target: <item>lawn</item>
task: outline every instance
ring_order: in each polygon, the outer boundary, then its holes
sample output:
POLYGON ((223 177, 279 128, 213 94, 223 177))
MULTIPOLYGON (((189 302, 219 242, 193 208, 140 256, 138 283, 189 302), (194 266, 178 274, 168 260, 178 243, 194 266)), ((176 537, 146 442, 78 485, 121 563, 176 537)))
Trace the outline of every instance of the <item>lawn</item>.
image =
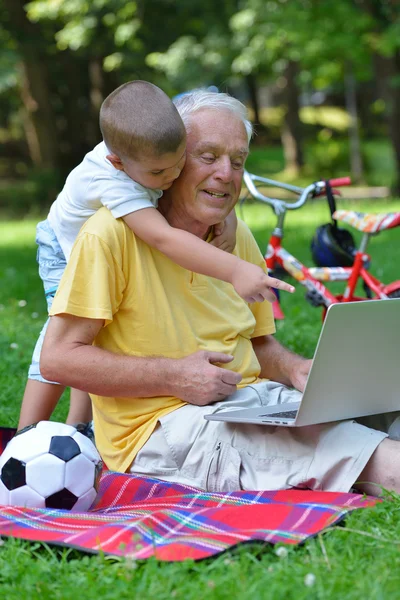
MULTIPOLYGON (((153 559, 139 563, 100 556, 91 556, 72 550, 5 539, 0 549, 0 584, 3 597, 11 600, 28 597, 32 599, 75 599, 82 596, 87 600, 95 599, 156 598, 160 600, 172 598, 193 599, 243 598, 329 599, 344 598, 348 600, 398 598, 400 583, 400 497, 385 500, 377 507, 356 512, 346 519, 345 527, 336 527, 297 548, 279 549, 260 544, 243 546, 214 559, 196 563, 160 563, 153 559)), ((32 349, 45 317, 45 304, 35 265, 34 220, 2 221, 0 244, 0 376, 2 384, 0 394, 0 425, 15 426, 32 349)), ((286 314, 286 320, 278 323, 277 338, 294 350, 311 357, 321 326, 321 312, 305 303, 303 288, 298 287, 294 295, 282 294, 282 305, 286 314)), ((305 264, 310 262, 309 244, 315 227, 328 219, 328 209, 321 201, 288 215, 286 230, 285 246, 305 264)), ((371 270, 386 282, 399 277, 400 233, 399 229, 386 232, 372 240, 370 250, 373 257, 371 270)), ((243 216, 252 229, 263 250, 275 221, 272 212, 263 206, 252 204, 244 207, 243 216)), ((352 209, 378 212, 400 210, 400 200, 348 204, 352 209)), ((54 420, 63 420, 67 415, 67 393, 54 414, 54 420)))

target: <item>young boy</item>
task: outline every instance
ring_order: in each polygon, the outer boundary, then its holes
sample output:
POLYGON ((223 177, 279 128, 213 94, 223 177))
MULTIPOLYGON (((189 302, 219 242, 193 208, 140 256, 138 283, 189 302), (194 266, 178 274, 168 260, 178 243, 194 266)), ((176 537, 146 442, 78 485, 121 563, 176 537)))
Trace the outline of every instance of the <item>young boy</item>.
MULTIPOLYGON (((158 200, 164 190, 168 189, 179 175, 185 163, 186 133, 184 125, 175 106, 165 93, 157 87, 145 81, 132 81, 119 87, 106 98, 100 110, 100 123, 103 139, 69 175, 63 189, 51 207, 47 220, 38 224, 37 233, 39 272, 42 278, 49 309, 52 302, 74 242, 81 227, 90 216, 103 206, 107 207, 115 218, 122 218, 137 236, 184 268, 229 282, 240 296, 249 302, 268 300, 274 301, 273 287, 293 292, 293 287, 281 281, 268 277, 260 267, 246 262, 218 247, 232 251, 235 245, 236 219, 234 212, 222 223, 215 227, 216 236, 211 245, 185 231, 172 227, 156 209, 158 200)), ((19 428, 49 418, 63 390, 62 386, 42 379, 39 368, 40 352, 46 328, 46 322, 35 348, 21 409, 19 428)), ((67 423, 88 422, 91 418, 90 396, 78 390, 71 390, 71 401, 67 423)), ((246 156, 236 157, 232 168, 243 168, 246 156)))

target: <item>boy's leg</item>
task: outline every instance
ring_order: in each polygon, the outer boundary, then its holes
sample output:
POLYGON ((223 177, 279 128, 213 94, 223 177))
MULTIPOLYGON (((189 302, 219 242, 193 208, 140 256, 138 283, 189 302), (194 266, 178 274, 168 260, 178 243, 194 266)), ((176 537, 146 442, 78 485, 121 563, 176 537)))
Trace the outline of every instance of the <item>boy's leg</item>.
MULTIPOLYGON (((43 342, 49 320, 47 320, 42 329, 35 346, 29 371, 28 378, 22 402, 18 429, 22 428, 38 421, 50 419, 55 407, 65 388, 54 382, 49 382, 42 377, 40 371, 40 355, 43 342)), ((48 308, 50 308, 58 285, 66 265, 66 260, 61 247, 54 232, 47 220, 37 224, 36 242, 38 246, 37 259, 39 266, 39 274, 44 286, 48 308)))
POLYGON ((86 423, 92 420, 92 409, 91 400, 89 394, 80 390, 75 389, 71 389, 70 404, 69 411, 66 423, 71 425, 75 425, 78 423, 86 423))
POLYGON ((65 388, 61 385, 49 383, 33 379, 28 379, 25 389, 21 407, 18 429, 21 429, 36 422, 43 420, 49 420, 65 388))

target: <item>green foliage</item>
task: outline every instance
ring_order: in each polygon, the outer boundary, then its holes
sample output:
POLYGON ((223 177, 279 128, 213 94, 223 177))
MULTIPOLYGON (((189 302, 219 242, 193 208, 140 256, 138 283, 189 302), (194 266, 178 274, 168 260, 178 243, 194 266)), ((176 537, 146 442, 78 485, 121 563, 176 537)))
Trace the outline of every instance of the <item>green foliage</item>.
MULTIPOLYGON (((346 139, 332 136, 327 139, 321 139, 323 136, 318 136, 317 142, 305 145, 306 163, 305 172, 313 176, 322 177, 329 177, 346 174, 350 174, 350 157, 349 146, 346 139)), ((372 186, 384 186, 389 188, 395 183, 395 174, 394 157, 390 147, 386 144, 384 140, 376 140, 369 142, 364 142, 361 149, 361 154, 365 172, 365 184, 372 186)))
POLYGON ((62 187, 63 180, 58 171, 50 169, 38 169, 32 168, 27 171, 25 178, 11 181, 6 180, 0 183, 0 210, 3 215, 7 215, 8 217, 35 216, 49 209, 62 187))
MULTIPOLYGON (((327 137, 322 136, 316 141, 310 140, 305 145, 306 162, 302 179, 302 184, 323 177, 334 177, 350 174, 350 165, 348 141, 339 136, 334 136, 328 130, 327 137)), ((362 153, 365 169, 366 185, 390 187, 395 179, 395 169, 393 152, 386 139, 363 142, 362 153)), ((282 148, 279 142, 268 146, 253 146, 245 167, 250 171, 261 176, 284 180, 288 179, 285 172, 285 161, 282 148)))
POLYGON ((90 3, 85 0, 33 0, 27 4, 27 13, 30 20, 34 22, 49 20, 57 21, 64 24, 56 35, 57 45, 60 50, 70 49, 75 51, 93 44, 103 43, 95 37, 102 26, 108 27, 113 31, 114 41, 117 46, 123 45, 130 39, 134 37, 141 24, 140 20, 136 18, 137 8, 137 3, 133 1, 127 2, 122 2, 118 0, 94 0, 90 3))
POLYGON ((326 128, 342 132, 347 131, 350 125, 350 117, 347 111, 339 107, 331 106, 321 106, 317 107, 311 106, 305 106, 300 109, 300 118, 303 123, 311 125, 316 125, 320 127, 326 128))
POLYGON ((302 75, 303 80, 312 78, 316 87, 323 87, 342 77, 343 62, 350 58, 357 66, 359 74, 368 67, 367 53, 360 37, 364 31, 371 27, 371 19, 359 11, 351 1, 335 2, 331 0, 320 3, 313 3, 306 0, 292 0, 288 2, 270 2, 266 4, 261 0, 249 0, 244 9, 233 16, 230 23, 237 55, 232 66, 235 71, 245 74, 256 71, 278 75, 283 73, 288 60, 299 62, 305 70, 302 75), (355 37, 360 41, 354 46, 355 37))
POLYGON ((331 173, 341 173, 349 171, 350 159, 349 146, 341 140, 330 139, 332 140, 320 140, 312 147, 312 151, 308 153, 306 159, 307 167, 311 168, 313 172, 320 173, 320 177, 329 177, 331 173))
POLYGON ((0 54, 0 94, 3 94, 16 86, 18 78, 17 77, 17 72, 16 70, 18 62, 18 57, 16 52, 11 48, 5 48, 0 54))
MULTIPOLYGON (((63 185, 63 180, 58 172, 38 169, 29 169, 23 179, 0 181, 0 215, 11 217, 24 217, 36 215, 47 211, 63 185)), ((306 165, 303 176, 304 183, 326 176, 336 176, 348 174, 350 170, 348 144, 347 140, 337 136, 332 136, 330 130, 321 130, 328 131, 328 136, 305 144, 306 158, 306 165)), ((395 180, 394 156, 386 139, 363 142, 362 150, 366 176, 366 184, 374 186, 390 186, 395 180)), ((259 175, 284 180, 289 180, 285 171, 285 163, 283 150, 279 142, 279 130, 277 125, 275 131, 275 142, 268 145, 253 145, 246 166, 248 170, 259 175)), ((280 118, 274 110, 267 112, 266 123, 270 126, 280 118)))
MULTIPOLYGON (((51 140, 55 167, 65 175, 100 138, 97 117, 101 100, 113 89, 128 79, 148 79, 161 86, 171 95, 194 87, 215 84, 223 91, 230 90, 242 98, 250 97, 253 104, 260 84, 273 84, 274 102, 279 103, 266 134, 274 140, 281 136, 281 124, 287 110, 283 97, 288 89, 288 64, 296 63, 298 88, 309 97, 315 89, 323 89, 339 104, 343 102, 345 72, 351 71, 358 82, 371 79, 374 54, 386 57, 395 57, 400 45, 399 22, 392 0, 382 0, 372 3, 365 0, 325 0, 319 3, 312 0, 242 0, 222 0, 217 3, 207 0, 92 0, 32 0, 24 6, 29 20, 21 24, 6 7, 21 5, 20 1, 0 0, 0 140, 9 144, 0 166, 2 176, 12 177, 14 152, 27 163, 29 156, 39 164, 41 153, 33 152, 36 142, 33 129, 42 127, 40 140, 51 140), (28 89, 41 97, 47 118, 33 122, 36 98, 29 98, 28 89), (25 82, 16 62, 29 56, 34 65, 25 82)), ((399 84, 399 73, 394 70, 387 82, 385 100, 380 86, 371 92, 371 110, 364 101, 360 120, 370 136, 380 127, 379 135, 385 135, 384 120, 396 106, 395 92, 399 84)), ((303 107, 300 112, 301 121, 311 126, 305 131, 314 135, 321 128, 346 131, 349 125, 344 112, 337 108, 335 124, 333 113, 326 119, 327 107, 321 107, 318 116, 315 107, 303 107)), ((330 155, 336 167, 348 159, 341 145, 329 142, 328 153, 317 156, 316 167, 327 164, 330 155)))
POLYGON ((167 53, 157 52, 150 53, 146 58, 146 63, 151 67, 165 73, 168 78, 183 86, 187 85, 188 87, 195 86, 201 75, 202 69, 201 59, 203 54, 203 47, 200 43, 196 43, 195 36, 182 36, 170 46, 167 53), (191 70, 191 80, 189 77, 187 70, 191 70), (186 66, 190 64, 190 69, 186 66))

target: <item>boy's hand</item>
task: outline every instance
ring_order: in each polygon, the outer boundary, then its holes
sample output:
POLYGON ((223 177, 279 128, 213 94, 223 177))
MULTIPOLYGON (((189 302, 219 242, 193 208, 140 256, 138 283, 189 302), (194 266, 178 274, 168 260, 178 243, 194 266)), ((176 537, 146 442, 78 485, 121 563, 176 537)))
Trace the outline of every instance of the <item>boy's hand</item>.
POLYGON ((242 261, 241 261, 233 273, 231 282, 238 294, 248 303, 261 302, 268 299, 271 303, 276 300, 276 296, 271 288, 275 288, 292 293, 296 290, 293 286, 275 278, 270 277, 265 273, 261 267, 242 261))
POLYGON ((214 237, 211 243, 213 245, 220 249, 230 253, 232 253, 235 247, 236 243, 236 236, 237 220, 236 215, 234 209, 227 217, 223 222, 214 225, 214 237))

